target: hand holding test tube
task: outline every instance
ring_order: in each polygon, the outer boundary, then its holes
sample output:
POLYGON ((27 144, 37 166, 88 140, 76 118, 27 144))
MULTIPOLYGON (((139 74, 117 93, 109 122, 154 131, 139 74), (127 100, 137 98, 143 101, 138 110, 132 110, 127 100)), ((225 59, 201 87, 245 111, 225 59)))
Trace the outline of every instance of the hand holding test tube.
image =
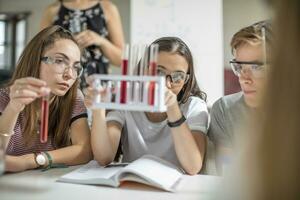
POLYGON ((97 104, 105 102, 110 102, 112 99, 112 93, 113 87, 112 89, 112 84, 110 81, 106 82, 103 83, 101 80, 94 77, 96 75, 92 75, 88 77, 87 76, 87 81, 90 86, 87 88, 85 96, 85 103, 87 107, 91 107, 95 104, 97 104))

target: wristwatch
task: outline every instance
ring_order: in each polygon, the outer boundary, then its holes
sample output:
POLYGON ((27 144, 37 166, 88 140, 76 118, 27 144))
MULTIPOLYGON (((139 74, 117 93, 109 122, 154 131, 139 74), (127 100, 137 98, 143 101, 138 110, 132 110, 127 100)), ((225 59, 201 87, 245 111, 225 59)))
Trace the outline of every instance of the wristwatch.
POLYGON ((39 153, 35 153, 35 162, 40 166, 38 167, 42 167, 46 165, 47 159, 45 155, 41 152, 39 153))

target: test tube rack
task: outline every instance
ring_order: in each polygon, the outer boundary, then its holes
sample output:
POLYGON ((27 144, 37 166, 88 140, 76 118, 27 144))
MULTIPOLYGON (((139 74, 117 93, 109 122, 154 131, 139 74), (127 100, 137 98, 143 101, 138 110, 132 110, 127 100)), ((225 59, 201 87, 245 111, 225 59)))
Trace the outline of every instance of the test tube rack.
POLYGON ((96 91, 99 90, 99 95, 96 97, 92 106, 92 109, 102 108, 116 110, 140 111, 155 112, 166 112, 166 107, 164 102, 165 92, 165 77, 161 76, 133 75, 115 75, 93 74, 92 77, 93 82, 92 86, 96 91), (100 88, 105 88, 105 95, 101 96, 100 92, 100 88), (155 91, 151 90, 151 86, 154 86, 154 90, 155 91), (125 83, 126 87, 121 87, 125 83), (125 97, 121 97, 121 95, 126 95, 125 97), (155 100, 153 102, 153 95, 155 100), (150 92, 154 92, 154 95, 150 92), (121 102, 121 98, 123 99, 121 102))

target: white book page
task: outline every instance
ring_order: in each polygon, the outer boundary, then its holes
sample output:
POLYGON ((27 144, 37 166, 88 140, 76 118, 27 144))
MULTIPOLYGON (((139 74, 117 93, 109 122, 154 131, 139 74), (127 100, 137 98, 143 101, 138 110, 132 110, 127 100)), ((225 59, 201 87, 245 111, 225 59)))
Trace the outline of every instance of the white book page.
POLYGON ((115 182, 113 186, 117 186, 119 184, 118 181, 116 181, 114 176, 124 167, 112 167, 106 168, 98 164, 97 161, 93 160, 87 164, 71 172, 60 177, 59 181, 68 182, 80 183, 87 184, 104 184, 113 185, 110 183, 115 182))
POLYGON ((136 180, 138 182, 142 182, 140 181, 132 178, 135 176, 130 175, 131 174, 135 174, 144 179, 143 183, 148 182, 149 185, 152 185, 169 191, 173 191, 175 186, 179 181, 182 175, 182 174, 176 167, 169 163, 156 157, 150 155, 146 155, 133 162, 120 171, 122 171, 118 176, 119 181, 125 180, 136 180), (131 176, 126 179, 126 174, 127 174, 131 176))

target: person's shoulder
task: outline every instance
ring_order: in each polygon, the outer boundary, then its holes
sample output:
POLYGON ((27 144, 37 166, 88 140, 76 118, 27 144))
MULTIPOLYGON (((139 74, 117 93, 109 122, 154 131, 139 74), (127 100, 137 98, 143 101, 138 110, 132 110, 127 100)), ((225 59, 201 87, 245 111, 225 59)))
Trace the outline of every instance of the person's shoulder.
POLYGON ((229 109, 234 107, 238 104, 239 104, 241 100, 243 95, 242 92, 237 92, 239 93, 236 93, 224 96, 217 100, 213 105, 213 107, 220 106, 225 108, 229 108, 229 109))
POLYGON ((113 2, 109 1, 100 1, 100 3, 102 7, 105 11, 113 11, 117 10, 117 7, 113 2))
POLYGON ((59 1, 55 1, 55 2, 48 5, 45 9, 45 13, 49 15, 55 15, 58 11, 60 7, 61 3, 59 1))
POLYGON ((202 99, 200 97, 194 96, 190 96, 185 104, 194 105, 205 105, 206 107, 206 102, 202 99))
POLYGON ((202 99, 198 97, 194 96, 190 96, 186 102, 180 105, 180 106, 183 111, 185 110, 190 112, 191 111, 195 110, 200 111, 207 111, 207 106, 206 102, 202 99))
POLYGON ((82 91, 79 89, 77 89, 77 94, 76 99, 84 99, 84 95, 82 91))
POLYGON ((5 105, 6 104, 10 101, 9 92, 9 88, 7 87, 4 87, 0 88, 0 97, 1 95, 0 102, 1 106, 5 105))
POLYGON ((117 7, 113 2, 109 1, 100 1, 100 4, 107 19, 113 18, 118 15, 119 15, 119 12, 117 7))
POLYGON ((0 87, 0 91, 1 97, 5 96, 9 96, 9 88, 7 87, 0 87))

